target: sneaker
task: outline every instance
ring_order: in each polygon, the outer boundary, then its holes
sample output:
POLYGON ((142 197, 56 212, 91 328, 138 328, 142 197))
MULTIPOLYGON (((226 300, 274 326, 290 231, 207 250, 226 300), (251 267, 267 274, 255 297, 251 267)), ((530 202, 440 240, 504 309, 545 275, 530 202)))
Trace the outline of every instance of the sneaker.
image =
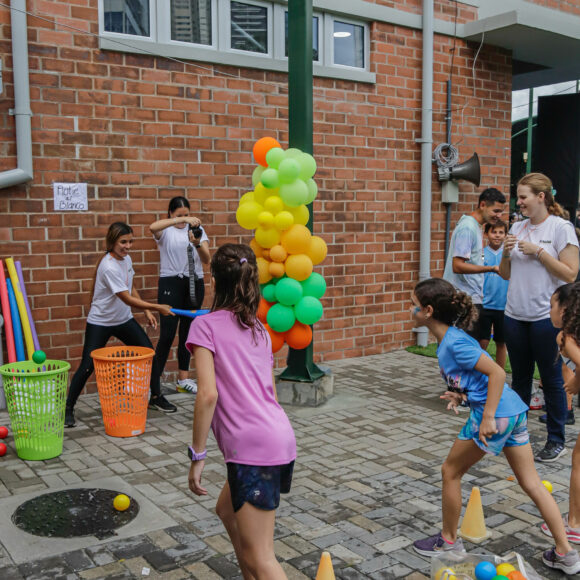
MULTIPOLYGON (((580 528, 571 528, 568 523, 568 517, 567 515, 563 517, 563 521, 567 538, 570 543, 580 544, 580 528)), ((540 527, 542 532, 547 536, 552 537, 552 533, 545 522, 540 527)))
POLYGON ((565 555, 561 555, 557 553, 555 548, 553 548, 544 552, 542 558, 544 564, 551 568, 562 570, 567 575, 577 574, 580 570, 580 558, 576 550, 572 550, 565 555))
POLYGON ((548 463, 556 461, 559 458, 567 453, 567 450, 564 444, 552 440, 548 440, 546 443, 544 448, 535 456, 535 460, 548 463))
MULTIPOLYGON (((573 410, 568 410, 567 419, 566 417, 565 425, 574 425, 575 423, 575 418, 573 410)), ((539 421, 543 423, 547 423, 547 414, 546 414, 539 416, 539 421)))
POLYGON ((530 410, 540 410, 544 404, 544 398, 543 391, 539 389, 535 392, 531 398, 530 404, 529 406, 530 410))
POLYGON ((177 392, 185 392, 193 394, 197 394, 197 385, 196 381, 188 378, 189 379, 179 380, 177 384, 177 392))
POLYGON ((72 407, 68 407, 68 405, 65 409, 65 419, 64 423, 65 427, 69 428, 73 428, 76 424, 74 414, 74 408, 72 407))
POLYGON ((171 403, 162 395, 159 395, 155 397, 151 397, 149 403, 148 407, 151 409, 155 409, 167 413, 173 413, 177 411, 177 407, 171 403))
POLYGON ((442 552, 447 552, 464 553, 465 551, 462 539, 458 538, 453 544, 447 542, 440 533, 439 534, 420 540, 414 541, 413 546, 416 552, 424 556, 431 557, 442 552))

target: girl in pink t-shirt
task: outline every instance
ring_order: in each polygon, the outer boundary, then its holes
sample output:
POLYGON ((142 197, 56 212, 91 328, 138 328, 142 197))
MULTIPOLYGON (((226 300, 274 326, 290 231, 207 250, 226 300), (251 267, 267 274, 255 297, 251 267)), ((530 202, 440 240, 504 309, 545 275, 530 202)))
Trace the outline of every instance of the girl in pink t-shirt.
POLYGON ((296 454, 296 440, 288 418, 277 400, 272 370, 273 360, 269 334, 256 316, 260 298, 256 258, 250 246, 227 244, 218 249, 211 260, 211 269, 214 298, 210 313, 196 319, 191 326, 185 346, 193 353, 198 376, 198 391, 194 408, 193 443, 188 452, 192 462, 189 474, 189 487, 197 495, 207 495, 207 490, 200 486, 210 426, 227 465, 227 480, 217 501, 216 510, 232 541, 244 578, 284 579, 286 575, 276 559, 273 546, 275 517, 281 493, 289 493, 296 454))

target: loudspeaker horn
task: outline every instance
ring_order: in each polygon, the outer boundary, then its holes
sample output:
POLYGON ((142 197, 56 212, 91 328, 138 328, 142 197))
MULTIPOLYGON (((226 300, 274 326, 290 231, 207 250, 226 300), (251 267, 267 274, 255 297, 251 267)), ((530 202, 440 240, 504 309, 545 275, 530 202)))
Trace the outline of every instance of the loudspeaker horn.
POLYGON ((481 176, 479 159, 477 153, 475 153, 469 160, 450 168, 450 178, 454 180, 464 179, 479 187, 480 184, 481 176))

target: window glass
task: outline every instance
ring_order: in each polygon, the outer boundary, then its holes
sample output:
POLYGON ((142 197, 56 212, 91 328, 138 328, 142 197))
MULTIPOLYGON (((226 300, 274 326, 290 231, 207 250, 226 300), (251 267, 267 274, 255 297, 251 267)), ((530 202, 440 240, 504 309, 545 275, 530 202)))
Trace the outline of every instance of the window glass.
POLYGON ((150 11, 149 0, 104 0, 104 23, 105 31, 126 34, 142 36, 150 36, 150 11))
POLYGON ((206 45, 212 45, 212 4, 211 0, 171 0, 171 39, 178 41, 206 45))
POLYGON ((335 20, 333 37, 334 45, 334 64, 360 68, 365 68, 364 55, 364 28, 363 26, 342 22, 335 20))
POLYGON ((268 15, 266 7, 231 1, 231 48, 234 49, 262 53, 268 53, 268 15))
MULTIPOLYGON (((313 60, 318 62, 319 58, 319 20, 317 16, 313 16, 312 48, 313 50, 313 60)), ((285 11, 285 56, 288 57, 288 40, 289 36, 288 29, 288 13, 289 12, 285 11)))

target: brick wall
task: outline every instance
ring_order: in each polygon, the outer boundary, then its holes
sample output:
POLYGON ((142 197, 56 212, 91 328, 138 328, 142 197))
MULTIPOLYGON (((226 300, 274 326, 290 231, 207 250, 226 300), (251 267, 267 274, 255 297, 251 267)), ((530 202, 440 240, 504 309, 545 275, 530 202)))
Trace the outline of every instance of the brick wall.
MULTIPOLYGON (((183 64, 160 58, 98 51, 96 37, 54 27, 54 18, 84 31, 98 32, 96 1, 30 0, 28 10, 48 16, 48 21, 29 16, 29 43, 35 180, 29 184, 0 191, 0 256, 20 258, 42 346, 51 358, 70 360, 74 369, 80 356, 92 274, 109 223, 123 219, 134 227, 136 238, 132 255, 137 271, 136 281, 146 299, 155 300, 159 255, 146 227, 164 215, 170 197, 183 194, 191 201, 193 213, 201 218, 215 247, 227 241, 250 241, 250 236, 236 224, 234 215, 239 197, 251 187, 253 141, 265 135, 275 136, 287 147, 287 75, 197 63, 183 64), (52 182, 88 182, 90 212, 54 213, 52 182)), ((420 178, 421 31, 374 23, 371 28, 371 62, 378 79, 375 85, 318 78, 314 80, 314 151, 320 195, 314 206, 316 232, 329 244, 329 256, 320 270, 328 282, 324 318, 315 328, 315 360, 320 361, 386 352, 413 343, 408 299, 418 274, 420 178)), ((463 161, 477 151, 482 162, 482 185, 508 189, 511 112, 511 59, 507 52, 483 46, 472 74, 477 47, 457 40, 453 76, 453 137, 463 161)), ((12 101, 9 12, 0 7, 1 49, 4 56, 5 98, 0 101, 0 171, 15 167, 14 119, 7 113, 12 101)), ((434 142, 445 141, 445 83, 449 76, 453 38, 435 36, 434 142)), ((439 186, 434 178, 432 225, 432 274, 442 272, 445 219, 439 186)), ((473 208, 476 197, 474 187, 462 182, 460 203, 453 208, 452 222, 473 208)), ((443 14, 454 3, 439 2, 443 14)))

